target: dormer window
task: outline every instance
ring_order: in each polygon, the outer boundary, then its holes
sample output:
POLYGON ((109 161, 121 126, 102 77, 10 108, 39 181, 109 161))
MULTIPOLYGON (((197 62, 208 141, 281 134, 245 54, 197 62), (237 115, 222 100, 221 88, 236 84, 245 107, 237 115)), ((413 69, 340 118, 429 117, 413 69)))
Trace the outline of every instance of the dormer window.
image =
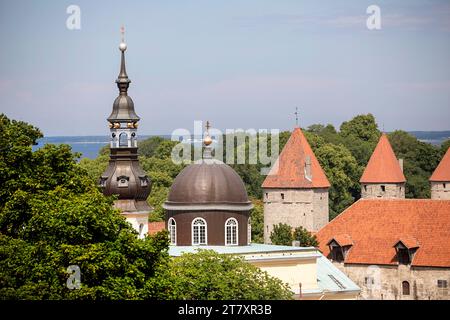
POLYGON ((148 178, 147 176, 139 176, 140 182, 141 187, 147 187, 149 183, 148 178))
POLYGON ((125 176, 119 176, 118 178, 117 176, 118 186, 119 187, 128 187, 129 183, 129 177, 125 176))
POLYGON ((105 188, 106 186, 106 182, 108 178, 107 176, 102 176, 100 179, 100 186, 101 188, 105 188))
POLYGON ((418 241, 413 238, 406 238, 402 240, 400 240, 396 243, 394 247, 395 247, 397 259, 399 264, 404 265, 410 265, 418 248, 419 248, 418 241))
POLYGON ((347 255, 353 243, 350 237, 350 236, 346 235, 341 235, 337 236, 328 242, 328 244, 330 251, 330 257, 333 262, 340 262, 338 263, 344 262, 347 255))

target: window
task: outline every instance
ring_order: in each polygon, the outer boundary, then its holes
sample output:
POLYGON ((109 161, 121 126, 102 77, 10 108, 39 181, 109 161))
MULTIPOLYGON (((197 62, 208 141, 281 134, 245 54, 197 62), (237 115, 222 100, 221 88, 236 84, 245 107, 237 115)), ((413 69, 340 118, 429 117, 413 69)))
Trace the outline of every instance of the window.
POLYGON ((119 187, 128 187, 129 181, 129 177, 125 176, 119 176, 118 178, 117 176, 118 186, 119 187))
POLYGON ((207 243, 207 224, 205 220, 201 218, 195 218, 192 223, 192 245, 206 245, 207 243))
POLYGON ((267 200, 268 198, 268 193, 265 193, 265 196, 267 200))
POLYGON ((364 191, 368 192, 367 191, 367 185, 364 185, 364 191))
POLYGON ((226 221, 225 226, 225 245, 237 245, 238 243, 238 224, 237 220, 233 218, 230 218, 226 221))
POLYGON ((410 295, 410 285, 408 281, 403 281, 402 284, 402 294, 405 295, 410 295))
POLYGON ((168 221, 169 239, 171 245, 176 245, 176 223, 175 219, 171 218, 168 221))
POLYGON ((284 193, 281 193, 281 199, 284 200, 285 198, 285 197, 284 193))
POLYGON ((446 187, 446 183, 443 183, 443 187, 445 190, 446 187))
POLYGON ((333 262, 342 262, 344 261, 344 257, 343 248, 335 242, 333 241, 330 245, 330 250, 331 258, 333 262))
POLYGON ((447 288, 448 286, 447 280, 438 280, 437 283, 438 288, 447 288))
POLYGON ((139 237, 142 237, 142 233, 144 226, 145 225, 141 223, 139 226, 139 237))
POLYGON ((123 132, 119 136, 119 147, 127 147, 128 145, 128 138, 127 134, 123 132))
POLYGON ((406 265, 410 264, 411 261, 409 251, 407 248, 399 248, 397 251, 397 255, 399 264, 403 264, 406 265))
POLYGON ((384 192, 386 191, 386 187, 383 185, 381 185, 381 191, 384 192))

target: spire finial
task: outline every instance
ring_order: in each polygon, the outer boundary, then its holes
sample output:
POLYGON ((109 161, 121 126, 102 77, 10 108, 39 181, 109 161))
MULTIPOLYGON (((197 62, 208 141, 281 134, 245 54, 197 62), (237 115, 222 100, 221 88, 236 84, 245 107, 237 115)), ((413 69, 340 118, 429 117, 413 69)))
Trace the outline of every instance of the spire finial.
POLYGON ((121 95, 127 95, 127 91, 129 86, 130 81, 126 72, 125 59, 125 52, 127 48, 127 46, 124 40, 125 27, 122 25, 120 30, 121 32, 121 42, 119 46, 119 48, 121 52, 121 63, 120 72, 117 80, 116 81, 121 95))
POLYGON ((300 126, 299 125, 298 120, 298 107, 296 107, 296 110, 294 114, 295 114, 296 120, 296 127, 300 126))
POLYGON ((206 124, 206 129, 205 136, 203 140, 203 143, 205 147, 203 157, 205 159, 211 159, 212 157, 212 149, 210 145, 212 144, 212 140, 209 133, 210 125, 209 121, 207 121, 206 124))

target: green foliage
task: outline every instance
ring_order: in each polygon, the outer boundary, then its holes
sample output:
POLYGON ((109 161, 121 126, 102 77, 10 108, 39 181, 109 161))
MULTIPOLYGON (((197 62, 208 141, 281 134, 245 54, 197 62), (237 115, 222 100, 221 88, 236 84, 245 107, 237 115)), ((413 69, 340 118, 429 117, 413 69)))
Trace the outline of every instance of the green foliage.
POLYGON ((279 223, 279 224, 273 226, 273 230, 270 235, 270 237, 272 244, 279 245, 291 246, 292 244, 293 237, 292 232, 292 227, 288 225, 283 223, 279 223))
POLYGON ((138 146, 139 146, 138 152, 140 156, 151 157, 155 156, 155 154, 156 150, 161 143, 166 139, 163 138, 158 136, 154 136, 139 142, 138 146))
POLYGON ((252 239, 251 239, 253 243, 264 243, 264 218, 263 207, 264 209, 263 201, 258 199, 252 199, 252 204, 253 202, 254 207, 251 212, 250 218, 251 220, 251 235, 252 239))
POLYGON ((346 137, 354 137, 360 140, 368 142, 372 142, 376 143, 380 136, 380 131, 378 130, 378 126, 373 115, 369 113, 370 114, 364 115, 359 115, 355 117, 351 120, 347 122, 343 122, 340 128, 340 135, 345 138, 346 137))
POLYGON ((76 164, 76 156, 67 145, 47 145, 35 152, 31 152, 31 145, 41 134, 36 128, 10 120, 2 115, 0 143, 2 150, 0 157, 0 166, 5 172, 0 189, 1 198, 0 203, 0 298, 5 299, 137 299, 148 298, 149 287, 153 286, 156 268, 163 268, 167 263, 168 238, 165 232, 139 241, 134 230, 112 206, 112 199, 103 196, 85 170, 76 164), (70 290, 65 286, 69 275, 66 271, 69 265, 78 265, 81 270, 81 288, 77 290, 70 290), (18 171, 13 159, 21 165, 18 171))
POLYGON ((300 242, 300 246, 303 247, 318 247, 319 245, 318 241, 315 235, 313 235, 308 231, 304 228, 300 226, 300 227, 295 228, 293 236, 293 239, 300 242))
POLYGON ((450 139, 449 139, 445 141, 441 144, 441 152, 442 156, 445 155, 445 154, 450 147, 450 139))
POLYGON ((398 158, 404 159, 404 173, 407 179, 406 188, 406 198, 429 198, 431 193, 428 179, 439 163, 441 159, 441 150, 438 148, 430 144, 419 141, 418 139, 404 131, 397 130, 389 134, 389 140, 398 158))
POLYGON ((160 270, 160 278, 166 279, 164 283, 159 283, 162 287, 158 287, 155 293, 161 299, 213 300, 223 299, 236 300, 269 300, 292 299, 292 293, 287 285, 280 280, 272 277, 255 266, 244 261, 243 257, 239 257, 230 255, 221 255, 211 250, 200 250, 196 254, 186 253, 179 257, 173 259, 170 263, 169 269, 160 270))

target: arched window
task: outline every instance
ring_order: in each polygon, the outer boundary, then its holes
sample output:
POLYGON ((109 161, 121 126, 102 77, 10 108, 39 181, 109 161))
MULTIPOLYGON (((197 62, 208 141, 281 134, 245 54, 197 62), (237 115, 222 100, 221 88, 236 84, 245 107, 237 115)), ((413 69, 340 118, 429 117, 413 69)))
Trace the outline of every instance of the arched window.
POLYGON ((238 223, 236 219, 234 218, 229 218, 225 223, 225 245, 237 245, 238 243, 238 223))
POLYGON ((205 220, 201 218, 195 218, 192 223, 192 245, 206 245, 207 243, 207 224, 205 220))
POLYGON ((405 295, 410 295, 410 285, 408 281, 403 281, 402 284, 402 294, 405 295))
POLYGON ((119 147, 128 147, 128 135, 124 132, 122 132, 119 136, 119 147))
POLYGON ((168 221, 168 226, 169 236, 170 244, 172 245, 176 245, 176 221, 172 218, 171 217, 168 221))

